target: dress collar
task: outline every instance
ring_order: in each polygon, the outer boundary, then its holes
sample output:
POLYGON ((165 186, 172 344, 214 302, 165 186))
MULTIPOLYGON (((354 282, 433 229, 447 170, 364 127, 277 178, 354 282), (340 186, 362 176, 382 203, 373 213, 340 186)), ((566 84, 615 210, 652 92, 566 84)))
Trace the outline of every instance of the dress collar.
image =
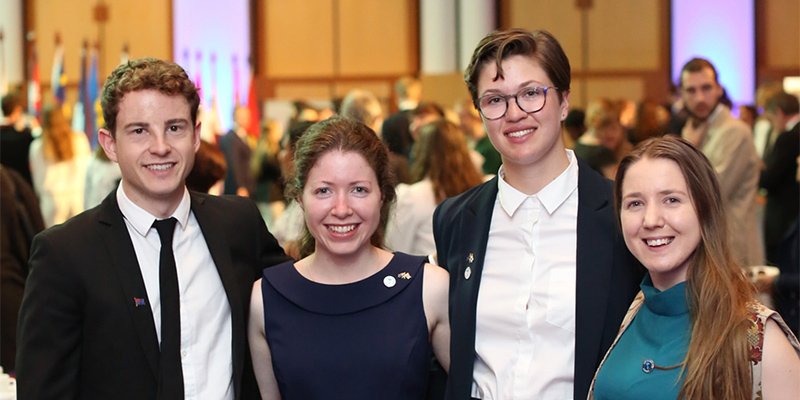
POLYGON ((661 291, 653 286, 649 272, 643 280, 640 287, 645 297, 644 303, 649 310, 655 314, 665 316, 678 316, 689 312, 685 289, 686 287, 686 281, 679 283, 664 291, 661 291))

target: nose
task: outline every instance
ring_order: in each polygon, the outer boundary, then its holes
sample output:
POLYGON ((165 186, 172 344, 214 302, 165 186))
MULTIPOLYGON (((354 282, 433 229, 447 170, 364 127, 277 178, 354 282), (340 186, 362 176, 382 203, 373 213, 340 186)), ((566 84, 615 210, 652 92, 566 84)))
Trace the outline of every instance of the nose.
POLYGON ((164 155, 168 153, 170 148, 165 135, 155 134, 150 136, 149 149, 151 153, 160 155, 164 155))
POLYGON ((525 118, 529 114, 521 109, 517 101, 516 97, 507 99, 508 107, 506 112, 505 117, 508 121, 517 121, 525 118))
POLYGON ((646 206, 644 217, 643 226, 647 229, 652 229, 659 228, 664 226, 664 222, 662 214, 659 207, 653 206, 646 206))
POLYGON ((349 204, 347 194, 341 193, 336 196, 334 205, 331 211, 332 215, 338 218, 345 218, 349 216, 353 213, 352 209, 349 204))

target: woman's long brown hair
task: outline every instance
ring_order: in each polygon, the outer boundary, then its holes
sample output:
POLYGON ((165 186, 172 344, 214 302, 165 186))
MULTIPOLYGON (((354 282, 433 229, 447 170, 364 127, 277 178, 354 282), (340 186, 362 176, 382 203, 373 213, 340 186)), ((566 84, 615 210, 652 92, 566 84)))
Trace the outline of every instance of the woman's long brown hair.
POLYGON ((47 161, 58 162, 72 159, 74 155, 71 127, 64 116, 60 106, 54 105, 47 106, 43 112, 42 127, 42 132, 44 156, 47 161))
POLYGON ((446 198, 455 196, 483 182, 483 178, 472 161, 463 134, 455 124, 444 119, 439 119, 423 126, 414 147, 414 162, 411 168, 412 181, 416 182, 428 176, 432 182, 436 203, 440 202, 446 198))
POLYGON ((663 137, 648 139, 636 147, 631 154, 622 160, 616 175, 615 192, 617 219, 619 221, 622 184, 629 167, 644 158, 673 160, 678 165, 686 182, 701 228, 701 241, 692 255, 687 273, 686 292, 693 327, 688 351, 681 373, 684 379, 678 398, 685 399, 751 399, 752 383, 747 335, 748 323, 748 303, 755 298, 754 288, 745 278, 729 247, 727 226, 723 203, 715 170, 703 153, 688 142, 676 136, 668 135, 663 137))

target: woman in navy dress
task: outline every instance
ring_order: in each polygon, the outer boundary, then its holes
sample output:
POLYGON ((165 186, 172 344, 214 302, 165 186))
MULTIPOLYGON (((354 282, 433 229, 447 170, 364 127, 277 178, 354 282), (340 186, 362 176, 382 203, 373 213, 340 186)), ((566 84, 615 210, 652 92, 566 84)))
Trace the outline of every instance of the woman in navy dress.
POLYGON ((426 258, 387 252, 381 248, 388 214, 395 197, 387 150, 375 133, 364 125, 345 118, 333 117, 309 128, 297 144, 294 175, 287 185, 287 194, 298 201, 305 213, 306 227, 300 246, 301 260, 264 269, 263 277, 254 285, 251 306, 249 337, 255 373, 263 399, 424 399, 432 350, 445 369, 449 366, 448 275, 444 269, 424 262, 426 258))
POLYGON ((618 336, 599 368, 589 394, 589 399, 738 399, 796 399, 800 388, 800 344, 778 314, 757 302, 753 285, 746 281, 729 244, 724 209, 715 170, 702 152, 681 138, 669 136, 642 141, 621 163, 616 175, 615 194, 617 215, 626 244, 632 253, 649 271, 638 294, 624 319, 618 336))

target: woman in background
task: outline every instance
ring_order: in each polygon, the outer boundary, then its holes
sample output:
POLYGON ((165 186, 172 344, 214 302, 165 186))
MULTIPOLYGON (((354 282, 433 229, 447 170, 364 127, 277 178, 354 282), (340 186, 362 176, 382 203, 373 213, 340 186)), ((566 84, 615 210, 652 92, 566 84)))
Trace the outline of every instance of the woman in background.
POLYGON ((726 220, 715 171, 702 152, 681 138, 669 135, 644 141, 620 164, 615 185, 616 211, 626 244, 632 253, 649 271, 624 320, 618 336, 598 370, 588 399, 795 399, 800 390, 800 345, 778 314, 758 303, 753 286, 746 280, 729 247, 726 220))
POLYGON ((42 113, 42 134, 32 142, 29 151, 29 157, 34 189, 39 197, 42 213, 46 228, 61 223, 84 210, 84 189, 87 165, 90 154, 90 148, 86 134, 73 132, 59 105, 47 105, 42 113))
POLYGON ((446 198, 455 196, 483 182, 483 177, 472 161, 462 133, 456 125, 444 119, 440 119, 422 126, 413 148, 414 160, 411 170, 413 184, 400 184, 397 188, 397 206, 388 223, 386 247, 391 250, 418 255, 429 255, 436 252, 432 226, 432 217, 436 206, 446 198))
POLYGON ((449 364, 448 274, 444 269, 425 263, 425 258, 383 251, 381 245, 390 207, 395 198, 393 178, 389 170, 387 148, 369 127, 347 118, 333 117, 311 126, 296 145, 294 176, 287 183, 287 197, 296 198, 304 212, 306 224, 299 246, 301 260, 264 269, 263 278, 256 282, 252 292, 249 338, 253 365, 263 399, 305 400, 324 399, 424 399, 432 349, 445 369, 449 364))

